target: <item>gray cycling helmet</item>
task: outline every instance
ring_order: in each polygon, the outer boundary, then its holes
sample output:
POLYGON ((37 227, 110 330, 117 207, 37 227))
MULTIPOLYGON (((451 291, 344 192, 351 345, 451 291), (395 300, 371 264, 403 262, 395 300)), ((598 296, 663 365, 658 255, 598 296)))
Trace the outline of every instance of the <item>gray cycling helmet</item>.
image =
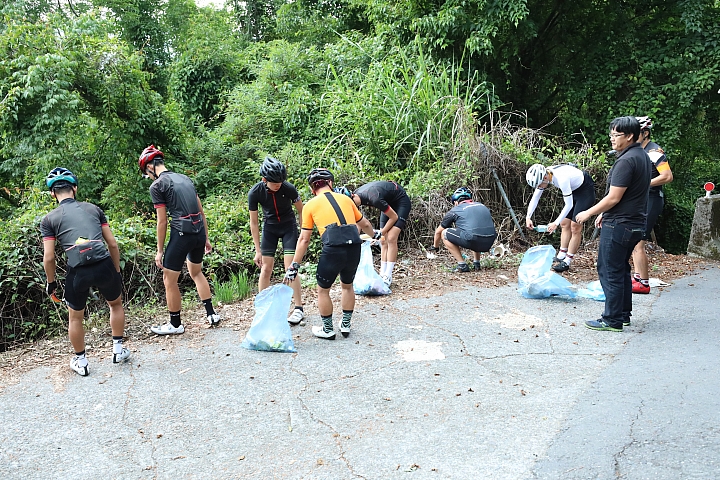
POLYGON ((281 183, 287 179, 287 174, 286 167, 278 160, 268 156, 264 160, 260 168, 260 175, 266 179, 266 181, 274 183, 281 183))

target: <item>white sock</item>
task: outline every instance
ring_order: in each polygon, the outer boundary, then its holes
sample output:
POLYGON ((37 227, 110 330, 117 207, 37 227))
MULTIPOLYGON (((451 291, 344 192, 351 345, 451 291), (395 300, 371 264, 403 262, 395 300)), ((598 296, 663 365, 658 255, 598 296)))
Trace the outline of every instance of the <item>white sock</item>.
POLYGON ((570 265, 573 260, 574 256, 574 254, 570 254, 568 252, 563 260, 566 264, 570 265))
POLYGON ((568 249, 563 249, 561 248, 557 256, 558 261, 559 260, 561 260, 565 259, 568 249))
POLYGON ((392 277, 392 273, 396 262, 387 262, 386 270, 385 271, 385 275, 390 278, 392 277))
POLYGON ((122 352, 123 346, 123 342, 122 338, 120 339, 113 339, 113 353, 116 354, 121 354, 122 352))
POLYGON ((385 275, 385 274, 387 267, 388 262, 381 261, 380 276, 385 275))

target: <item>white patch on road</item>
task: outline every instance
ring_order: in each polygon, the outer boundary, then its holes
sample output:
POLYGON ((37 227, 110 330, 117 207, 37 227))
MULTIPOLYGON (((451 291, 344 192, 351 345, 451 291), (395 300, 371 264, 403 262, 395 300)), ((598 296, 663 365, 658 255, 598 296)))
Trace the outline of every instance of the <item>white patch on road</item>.
POLYGON ((403 340, 393 345, 406 362, 415 361, 440 360, 446 359, 441 349, 442 342, 428 342, 420 340, 403 340))
POLYGON ((492 318, 483 318, 479 314, 478 319, 485 320, 493 323, 497 323, 505 328, 522 330, 522 329, 540 326, 544 323, 541 318, 536 316, 527 314, 519 310, 513 309, 509 312, 501 314, 492 318))

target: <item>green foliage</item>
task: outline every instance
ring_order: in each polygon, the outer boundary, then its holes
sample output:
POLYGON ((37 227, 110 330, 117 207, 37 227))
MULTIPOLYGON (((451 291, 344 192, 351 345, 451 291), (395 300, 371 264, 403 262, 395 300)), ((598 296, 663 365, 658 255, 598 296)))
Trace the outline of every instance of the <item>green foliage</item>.
POLYGON ((228 281, 219 283, 214 286, 214 294, 218 302, 226 304, 242 300, 246 298, 251 294, 254 287, 254 283, 252 278, 250 278, 246 272, 238 272, 231 275, 228 281))

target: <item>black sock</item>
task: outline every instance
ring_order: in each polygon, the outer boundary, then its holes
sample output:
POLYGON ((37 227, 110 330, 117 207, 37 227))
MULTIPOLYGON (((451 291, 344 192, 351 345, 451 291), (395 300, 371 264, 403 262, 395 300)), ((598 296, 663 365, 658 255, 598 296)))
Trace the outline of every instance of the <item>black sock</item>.
POLYGON ((210 299, 202 300, 202 302, 205 307, 207 315, 209 316, 215 314, 215 312, 212 303, 212 298, 208 298, 210 299))
POLYGON ((304 312, 303 306, 297 306, 296 304, 295 309, 302 311, 300 312, 304 312))
POLYGON ((86 351, 84 350, 80 352, 75 352, 76 357, 84 357, 86 353, 86 351))
POLYGON ((173 327, 177 328, 181 325, 180 312, 181 311, 176 311, 178 312, 169 312, 170 314, 170 322, 173 327))

